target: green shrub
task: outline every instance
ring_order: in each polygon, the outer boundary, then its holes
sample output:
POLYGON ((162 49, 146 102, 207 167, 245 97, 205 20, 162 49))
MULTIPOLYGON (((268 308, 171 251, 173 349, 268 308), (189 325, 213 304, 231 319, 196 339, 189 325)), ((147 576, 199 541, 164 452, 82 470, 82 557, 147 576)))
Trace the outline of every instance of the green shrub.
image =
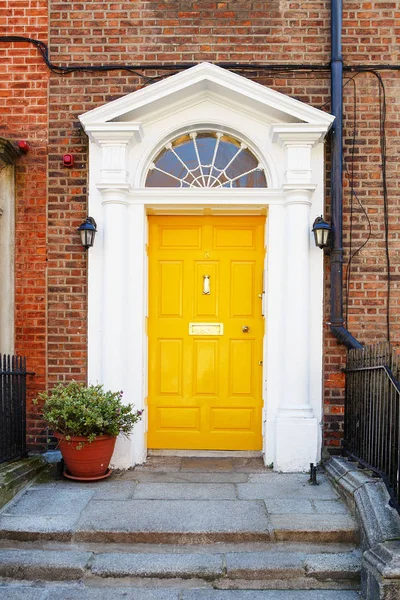
POLYGON ((98 435, 106 435, 117 436, 119 432, 129 434, 134 424, 141 419, 143 411, 139 410, 133 411, 133 405, 123 405, 122 400, 123 391, 114 392, 105 391, 102 385, 85 385, 74 381, 67 383, 60 383, 49 392, 40 393, 35 403, 40 399, 45 401, 43 408, 43 416, 50 429, 65 435, 68 440, 72 436, 86 436, 89 442, 93 441, 98 435))

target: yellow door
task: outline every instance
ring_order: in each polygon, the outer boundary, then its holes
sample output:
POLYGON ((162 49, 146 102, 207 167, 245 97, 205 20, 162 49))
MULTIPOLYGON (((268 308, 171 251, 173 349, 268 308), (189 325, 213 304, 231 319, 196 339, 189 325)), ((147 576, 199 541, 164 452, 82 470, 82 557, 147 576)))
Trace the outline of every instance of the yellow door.
POLYGON ((148 448, 231 450, 260 450, 262 446, 261 400, 263 322, 260 298, 264 257, 264 217, 149 217, 149 421, 148 448))

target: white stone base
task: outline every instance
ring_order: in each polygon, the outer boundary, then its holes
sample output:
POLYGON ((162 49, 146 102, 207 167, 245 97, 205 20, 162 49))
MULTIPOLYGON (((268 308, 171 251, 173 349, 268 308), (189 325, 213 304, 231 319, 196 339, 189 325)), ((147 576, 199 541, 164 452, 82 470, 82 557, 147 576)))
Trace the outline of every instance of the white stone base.
POLYGON ((315 417, 308 418, 298 417, 278 416, 276 423, 276 445, 274 465, 274 471, 283 472, 307 472, 310 468, 310 463, 316 464, 320 461, 317 455, 318 441, 318 423, 315 417))
POLYGON ((113 455, 111 460, 110 467, 114 469, 120 469, 125 470, 131 468, 133 464, 133 441, 131 437, 127 437, 120 434, 117 438, 115 447, 113 455))

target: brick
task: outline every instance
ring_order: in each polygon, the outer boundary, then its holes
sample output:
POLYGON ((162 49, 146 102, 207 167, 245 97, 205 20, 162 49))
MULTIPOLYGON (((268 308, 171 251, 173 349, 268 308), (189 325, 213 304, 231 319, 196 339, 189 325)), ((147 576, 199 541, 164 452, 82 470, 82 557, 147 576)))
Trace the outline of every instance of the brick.
MULTIPOLYGON (((16 168, 17 203, 16 212, 16 319, 15 346, 19 353, 27 355, 29 367, 38 374, 29 384, 28 411, 32 410, 31 399, 44 387, 74 377, 86 379, 86 265, 78 237, 71 233, 86 216, 87 190, 87 140, 78 125, 78 115, 142 87, 142 79, 124 72, 73 74, 63 77, 49 73, 36 49, 27 43, 1 44, 0 134, 13 140, 27 139, 32 150, 18 161, 16 168), (62 167, 61 156, 67 151, 75 155, 76 165, 71 172, 62 167)), ((26 4, 6 0, 5 10, 0 9, 0 33, 28 35, 46 42, 51 35, 50 58, 57 64, 94 64, 148 62, 238 61, 252 63, 329 63, 329 1, 325 0, 316 8, 312 3, 235 0, 211 2, 136 1, 99 2, 86 0, 76 3, 39 0, 26 4)), ((344 275, 350 254, 367 240, 368 224, 356 198, 351 195, 351 173, 357 197, 363 204, 371 222, 372 235, 366 246, 354 256, 351 265, 347 315, 350 332, 364 342, 384 341, 387 305, 387 277, 384 241, 378 81, 372 73, 356 75, 346 73, 344 92, 344 157, 347 168, 344 175, 344 275), (350 248, 350 212, 353 216, 352 239, 350 248), (357 123, 352 122, 356 97, 357 123), (353 156, 353 128, 356 132, 353 156)), ((349 0, 344 8, 343 51, 345 64, 399 63, 400 14, 396 2, 359 2, 349 0)), ((400 261, 400 182, 399 72, 381 72, 386 88, 387 178, 390 218, 392 342, 400 348, 400 261)), ((325 326, 324 335, 325 444, 338 447, 342 431, 345 352, 325 326)), ((329 73, 269 73, 256 68, 244 76, 319 108, 329 110, 329 73)), ((327 203, 325 215, 329 216, 330 151, 327 143, 327 203)), ((329 321, 329 265, 327 260, 325 322, 329 321)), ((40 414, 28 427, 40 429, 40 414)), ((33 445, 40 444, 40 436, 35 430, 33 445)), ((153 70, 151 76, 164 74, 153 70)))

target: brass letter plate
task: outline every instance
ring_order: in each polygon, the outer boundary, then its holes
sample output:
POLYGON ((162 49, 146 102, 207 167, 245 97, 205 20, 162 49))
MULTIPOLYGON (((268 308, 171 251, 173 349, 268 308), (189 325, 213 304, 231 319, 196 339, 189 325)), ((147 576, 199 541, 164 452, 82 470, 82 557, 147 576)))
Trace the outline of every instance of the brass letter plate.
POLYGON ((223 335, 223 323, 189 323, 189 335, 223 335))

